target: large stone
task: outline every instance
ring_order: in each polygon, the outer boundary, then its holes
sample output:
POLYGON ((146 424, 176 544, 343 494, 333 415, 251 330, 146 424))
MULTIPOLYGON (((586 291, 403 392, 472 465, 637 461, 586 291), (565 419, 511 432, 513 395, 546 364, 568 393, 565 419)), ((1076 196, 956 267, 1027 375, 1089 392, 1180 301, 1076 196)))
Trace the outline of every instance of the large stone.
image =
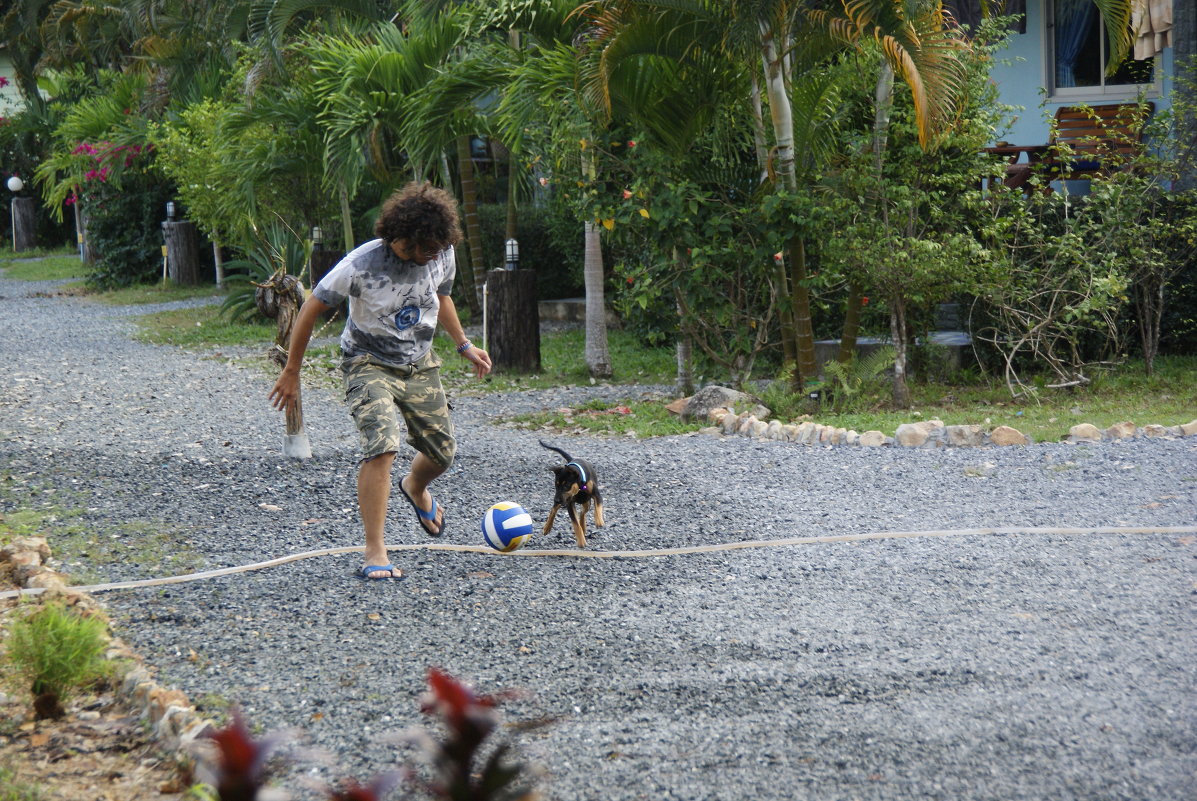
POLYGON ((708 421, 716 425, 720 425, 725 416, 731 413, 731 411, 725 407, 717 407, 708 413, 708 421))
POLYGON ((739 416, 734 413, 726 414, 720 424, 722 432, 726 435, 732 435, 737 431, 739 424, 739 416))
POLYGON ((697 420, 706 420, 713 409, 723 407, 742 413, 747 412, 759 419, 770 416, 771 411, 755 396, 726 387, 710 385, 701 389, 687 400, 681 412, 681 418, 686 421, 697 420))
POLYGON ((665 406, 666 410, 673 414, 680 416, 686 407, 690 399, 688 398, 677 398, 665 406))
POLYGON ((859 433, 854 430, 849 430, 845 433, 844 444, 848 446, 858 446, 860 437, 859 433))
POLYGON ((1026 435, 1014 428, 1007 426, 999 426, 990 432, 989 437, 990 444, 1001 446, 1024 445, 1029 445, 1029 439, 1026 435))
POLYGON ((772 440, 782 440, 782 423, 778 420, 773 420, 768 422, 765 433, 765 437, 772 440))
POLYGON ((1143 427, 1143 432, 1144 436, 1152 438, 1166 437, 1169 436, 1169 429, 1163 426, 1156 424, 1150 424, 1143 427))
POLYGON ((1182 436, 1190 436, 1197 435, 1197 418, 1191 422, 1186 424, 1181 424, 1179 427, 1182 436))
POLYGON ((1111 439, 1129 439, 1135 436, 1137 428, 1134 422, 1124 421, 1111 425, 1106 431, 1106 435, 1111 439))
POLYGON ((880 447, 887 444, 887 439, 886 435, 879 431, 873 430, 861 434, 859 440, 860 445, 866 447, 880 447))
POLYGON ((1082 423, 1071 427, 1069 433, 1068 442, 1092 442, 1101 441, 1103 438, 1102 432, 1094 425, 1087 423, 1082 423))
POLYGON ((8 561, 12 555, 23 552, 35 552, 44 561, 50 558, 51 552, 46 539, 42 537, 21 537, 0 548, 0 561, 8 561))
POLYGON ((753 431, 753 426, 759 421, 757 417, 749 413, 748 415, 741 417, 738 428, 737 433, 742 436, 751 436, 753 431))
POLYGON ((752 425, 749 434, 755 438, 761 438, 765 437, 768 429, 768 423, 761 420, 757 420, 752 425))
POLYGON ((978 447, 984 444, 984 431, 980 425, 953 425, 945 427, 945 432, 948 444, 957 447, 978 447))
POLYGON ((925 426, 921 423, 906 423, 898 426, 895 433, 895 443, 903 447, 920 447, 926 444, 929 437, 929 433, 925 426))

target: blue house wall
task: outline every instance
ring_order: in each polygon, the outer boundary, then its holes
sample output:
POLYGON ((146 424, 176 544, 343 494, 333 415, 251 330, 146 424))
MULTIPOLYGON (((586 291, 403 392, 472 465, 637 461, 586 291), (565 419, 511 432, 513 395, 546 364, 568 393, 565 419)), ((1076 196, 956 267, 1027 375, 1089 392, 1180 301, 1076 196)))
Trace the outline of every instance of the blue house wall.
MULTIPOLYGON (((1047 98, 1049 35, 1046 0, 1026 0, 1026 34, 1013 34, 1007 48, 995 56, 999 62, 991 71, 991 77, 999 87, 1001 102, 1022 108, 1014 112, 1016 118, 1008 131, 996 133, 994 139, 1024 145, 1047 143, 1050 121, 1058 107, 1077 104, 1077 99, 1053 100, 1047 98)), ((1157 84, 1144 97, 1154 103, 1157 111, 1168 107, 1175 82, 1174 47, 1166 47, 1157 60, 1157 84)), ((1135 100, 1136 91, 1129 87, 1126 93, 1089 98, 1085 101, 1092 105, 1135 100)))

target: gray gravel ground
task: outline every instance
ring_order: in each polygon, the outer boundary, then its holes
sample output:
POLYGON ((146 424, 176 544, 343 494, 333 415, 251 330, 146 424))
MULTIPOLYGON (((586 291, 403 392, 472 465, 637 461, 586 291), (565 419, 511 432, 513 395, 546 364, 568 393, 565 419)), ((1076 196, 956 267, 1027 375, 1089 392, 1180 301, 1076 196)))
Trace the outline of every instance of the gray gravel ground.
MULTIPOLYGON (((427 666, 440 665, 484 691, 521 688, 529 694, 505 707, 508 721, 556 718, 553 726, 512 735, 525 759, 543 768, 542 790, 551 799, 1189 799, 1197 798, 1196 543, 1183 535, 1021 535, 876 540, 648 558, 520 558, 420 551, 396 554, 407 580, 372 584, 351 577, 357 554, 299 561, 279 568, 193 583, 103 594, 121 635, 158 668, 160 681, 215 709, 220 698, 237 703, 262 730, 296 725, 335 765, 303 765, 303 775, 365 777, 407 756, 387 736, 424 722, 417 708, 427 666)), ((267 405, 269 377, 231 362, 229 353, 196 353, 132 342, 130 317, 160 308, 116 308, 52 294, 53 286, 0 280, 6 312, 0 325, 0 481, 42 482, 85 510, 78 522, 85 528, 144 521, 163 526, 203 569, 236 565, 318 548, 360 544, 354 496, 356 434, 336 394, 311 388, 303 400, 315 457, 301 464, 281 458, 282 418, 267 405)), ((813 535, 984 527, 1192 526, 1197 523, 1197 438, 978 450, 830 449, 698 435, 647 440, 551 437, 601 470, 609 525, 591 536, 593 550, 648 549, 813 535)), ((455 398, 460 458, 435 491, 448 510, 447 542, 479 544, 477 521, 491 502, 514 498, 542 521, 550 502, 549 455, 536 444, 537 434, 491 425, 509 413, 663 391, 660 387, 596 387, 455 398)), ((392 544, 425 543, 406 504, 392 504, 392 544)), ((146 565, 87 565, 108 580, 144 578, 146 565)), ((537 547, 571 549, 573 540, 561 518, 537 547)))

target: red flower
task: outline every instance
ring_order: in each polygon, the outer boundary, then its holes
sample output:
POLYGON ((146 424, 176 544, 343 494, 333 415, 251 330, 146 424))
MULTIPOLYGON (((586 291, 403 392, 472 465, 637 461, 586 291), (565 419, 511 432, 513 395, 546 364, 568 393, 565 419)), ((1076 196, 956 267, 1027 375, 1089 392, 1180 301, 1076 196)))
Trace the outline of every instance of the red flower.
POLYGON ((630 148, 634 148, 635 147, 637 143, 633 140, 629 140, 626 145, 630 148))
POLYGON ((870 299, 866 296, 862 296, 861 301, 861 306, 868 305, 870 299))
POLYGON ((0 76, 0 88, 8 86, 10 82, 9 82, 8 78, 4 76, 0 76))
POLYGON ((634 283, 634 278, 630 276, 626 279, 628 285, 633 285, 634 283))
POLYGON ((634 194, 630 191, 625 189, 622 194, 623 198, 626 200, 626 199, 630 199, 633 195, 634 194))

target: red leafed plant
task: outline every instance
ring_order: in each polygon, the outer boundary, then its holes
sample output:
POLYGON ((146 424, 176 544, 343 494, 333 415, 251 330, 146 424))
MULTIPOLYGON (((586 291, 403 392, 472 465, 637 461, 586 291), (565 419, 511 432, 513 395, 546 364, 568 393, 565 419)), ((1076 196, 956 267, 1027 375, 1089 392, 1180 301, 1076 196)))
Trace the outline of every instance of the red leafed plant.
POLYGON ((536 797, 534 791, 520 780, 525 770, 520 764, 509 764, 505 760, 511 746, 503 742, 484 755, 481 747, 499 725, 498 697, 479 695, 447 673, 431 667, 427 675, 430 692, 422 707, 423 713, 439 715, 448 733, 443 741, 435 741, 425 732, 414 733, 411 739, 420 745, 435 774, 431 781, 423 782, 410 772, 408 777, 433 797, 447 801, 526 801, 536 797))
POLYGON ((257 741, 250 734, 240 713, 234 710, 232 722, 225 728, 217 731, 209 736, 214 745, 214 755, 202 766, 207 769, 200 771, 201 777, 216 790, 216 797, 221 801, 255 801, 268 780, 267 762, 272 754, 291 736, 291 732, 283 731, 273 733, 257 741))
MULTIPOLYGON (((523 780, 524 766, 505 762, 510 746, 503 742, 483 753, 487 738, 499 727, 500 719, 496 709, 500 698, 475 694, 469 687, 435 667, 428 670, 429 691, 421 711, 441 717, 447 734, 439 741, 422 729, 408 735, 406 739, 418 745, 433 772, 431 780, 423 780, 413 768, 379 775, 364 787, 351 779, 339 789, 326 791, 330 801, 381 801, 404 777, 430 797, 444 801, 531 801, 537 795, 523 780)), ((284 741, 292 738, 292 731, 275 732, 257 741, 251 736, 240 713, 235 711, 230 725, 209 735, 214 748, 201 762, 196 775, 214 791, 216 801, 259 801, 269 778, 268 760, 284 741)))

